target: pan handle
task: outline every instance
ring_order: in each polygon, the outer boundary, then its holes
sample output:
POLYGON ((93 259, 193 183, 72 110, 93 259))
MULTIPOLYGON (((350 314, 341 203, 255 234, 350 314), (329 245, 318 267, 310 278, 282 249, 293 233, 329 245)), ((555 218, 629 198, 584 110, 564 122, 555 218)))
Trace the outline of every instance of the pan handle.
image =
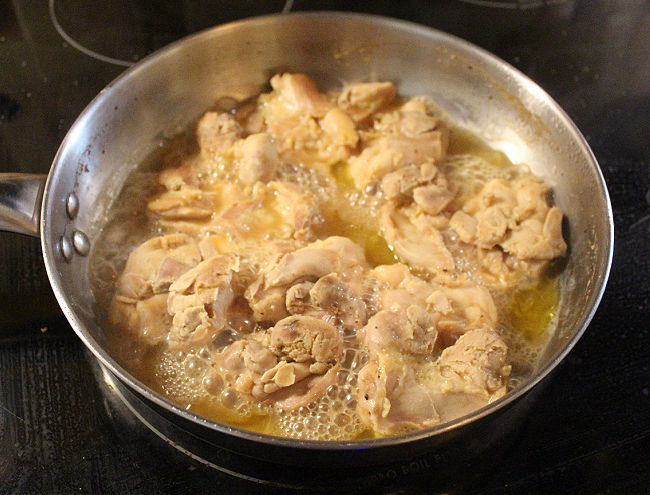
POLYGON ((40 231, 39 227, 40 219, 40 213, 45 183, 47 175, 41 174, 0 173, 0 230, 4 230, 39 237, 40 231))

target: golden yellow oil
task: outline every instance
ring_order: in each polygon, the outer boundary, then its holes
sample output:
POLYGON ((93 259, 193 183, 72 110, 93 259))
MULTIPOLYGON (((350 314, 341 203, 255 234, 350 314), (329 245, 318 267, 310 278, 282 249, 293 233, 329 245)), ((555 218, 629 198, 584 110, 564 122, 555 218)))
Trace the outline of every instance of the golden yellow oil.
POLYGON ((505 153, 494 149, 487 145, 484 141, 474 134, 460 127, 452 126, 450 132, 450 137, 447 155, 471 155, 480 158, 493 167, 497 167, 501 168, 513 165, 505 153))
POLYGON ((544 275, 535 282, 529 285, 515 289, 510 297, 510 320, 514 328, 526 338, 529 342, 534 343, 544 340, 556 313, 560 297, 560 290, 557 276, 550 276, 544 275))
POLYGON ((323 205, 323 214, 324 222, 315 228, 316 234, 320 237, 324 237, 336 235, 348 237, 362 247, 369 263, 373 266, 396 263, 398 259, 383 236, 379 233, 379 222, 374 209, 370 209, 360 202, 371 200, 364 197, 355 189, 354 183, 349 171, 349 164, 345 162, 339 162, 331 167, 330 172, 335 181, 336 187, 333 196, 328 198, 323 205))

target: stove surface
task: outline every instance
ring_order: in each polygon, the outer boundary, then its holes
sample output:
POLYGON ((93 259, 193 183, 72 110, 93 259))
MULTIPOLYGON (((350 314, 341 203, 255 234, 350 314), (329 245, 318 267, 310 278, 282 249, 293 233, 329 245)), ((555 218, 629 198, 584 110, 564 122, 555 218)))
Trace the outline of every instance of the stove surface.
MULTIPOLYGON (((155 50, 186 35, 225 22, 254 15, 303 10, 352 10, 389 16, 428 25, 456 35, 489 50, 524 72, 556 99, 585 135, 599 162, 611 195, 616 225, 615 255, 609 284, 595 318, 580 341, 540 390, 523 424, 495 454, 460 465, 450 477, 436 470, 435 453, 391 466, 385 466, 343 478, 332 472, 332 486, 320 490, 383 493, 511 494, 528 493, 649 493, 650 479, 650 282, 650 7, 646 0, 518 0, 376 1, 306 0, 177 1, 114 0, 90 3, 77 0, 18 0, 0 3, 0 172, 47 173, 58 147, 75 118, 100 90, 130 65, 155 50)), ((38 239, 0 231, 0 494, 84 493, 99 494, 258 493, 281 493, 287 489, 248 480, 198 462, 173 448, 142 423, 122 401, 118 390, 85 349, 59 310, 46 277, 38 239)))

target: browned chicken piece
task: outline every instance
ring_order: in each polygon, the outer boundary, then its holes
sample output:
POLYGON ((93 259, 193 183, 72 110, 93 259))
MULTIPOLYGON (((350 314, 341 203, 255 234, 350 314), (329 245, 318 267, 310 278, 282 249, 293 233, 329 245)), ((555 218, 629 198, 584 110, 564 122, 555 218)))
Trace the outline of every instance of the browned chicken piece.
POLYGON ((314 81, 308 76, 304 74, 292 74, 286 73, 273 76, 270 81, 271 86, 278 94, 284 104, 292 111, 297 112, 306 113, 315 117, 323 117, 332 107, 325 96, 319 92, 314 81))
POLYGON ((393 83, 389 82, 370 82, 368 83, 360 83, 348 85, 344 87, 337 100, 338 106, 351 116, 355 121, 360 122, 364 120, 377 111, 385 107, 394 101, 396 96, 396 89, 393 83))
POLYGON ((251 185, 259 181, 266 183, 273 179, 276 175, 280 163, 277 151, 271 140, 270 136, 266 133, 259 133, 247 136, 246 138, 237 142, 234 147, 234 153, 237 164, 237 174, 242 183, 247 185, 251 185))
POLYGON ((369 351, 371 357, 383 352, 392 351, 425 357, 432 356, 436 342, 437 334, 435 323, 431 315, 423 308, 417 305, 410 305, 405 309, 395 305, 393 309, 381 310, 369 319, 367 324, 359 331, 359 337, 369 351))
POLYGON ((172 325, 168 338, 171 347, 178 347, 208 344, 222 332, 227 321, 227 311, 234 298, 234 293, 231 285, 233 274, 239 270, 239 258, 235 255, 217 255, 203 261, 182 275, 169 287, 168 312, 173 316, 172 325))
POLYGON ((223 152, 233 144, 237 140, 242 137, 243 130, 233 116, 227 113, 207 112, 198 122, 196 133, 198 143, 203 156, 210 159, 223 152))
POLYGON ((433 392, 426 386, 421 384, 416 380, 413 368, 407 360, 403 360, 400 356, 388 353, 382 353, 367 363, 359 373, 358 380, 357 412, 362 422, 381 434, 390 435, 433 426, 439 423, 439 416, 435 406, 433 392))
POLYGON ((313 242, 305 247, 284 255, 279 260, 271 262, 263 271, 259 278, 246 289, 245 296, 254 312, 255 320, 260 321, 276 321, 288 315, 286 304, 286 291, 295 284, 306 281, 314 282, 320 278, 331 273, 354 273, 367 266, 362 248, 347 238, 337 236, 313 242))
POLYGON ((447 348, 442 352, 438 364, 442 380, 440 384, 441 393, 462 393, 477 396, 484 400, 484 404, 503 396, 507 391, 508 378, 512 370, 507 359, 508 349, 506 345, 496 332, 487 328, 477 328, 462 335, 455 344, 447 348))
POLYGON ((357 188, 362 190, 382 180, 385 175, 407 165, 421 165, 427 163, 436 165, 444 160, 449 142, 449 131, 443 121, 427 113, 425 106, 405 106, 401 109, 378 115, 374 123, 375 132, 370 139, 364 141, 364 147, 361 154, 350 159, 350 173, 357 188), (379 137, 373 137, 378 133, 379 137))
POLYGON ((387 204, 382 208, 380 220, 382 230, 385 238, 393 247, 398 256, 408 264, 416 268, 433 272, 450 272, 454 270, 455 264, 454 259, 445 244, 441 233, 432 226, 420 223, 415 223, 400 209, 391 204, 387 204))
POLYGON ((171 317, 167 311, 167 297, 170 284, 202 259, 198 246, 183 234, 173 234, 151 239, 145 242, 132 251, 128 258, 123 272, 116 284, 117 289, 111 304, 109 316, 110 322, 121 330, 134 335, 138 339, 148 345, 154 345, 165 340, 171 324, 171 317))
POLYGON ((287 290, 285 303, 287 310, 290 314, 306 314, 332 321, 335 325, 339 325, 349 329, 359 329, 367 322, 367 308, 358 290, 353 289, 351 285, 343 281, 337 273, 331 273, 318 279, 316 283, 307 281, 293 285, 287 290))
POLYGON ((329 323, 317 318, 302 315, 287 317, 262 334, 256 336, 256 340, 237 341, 224 350, 221 356, 220 365, 224 373, 234 373, 234 386, 240 392, 248 394, 258 400, 271 400, 280 408, 289 410, 307 405, 324 393, 335 382, 342 351, 342 339, 337 329, 329 323))

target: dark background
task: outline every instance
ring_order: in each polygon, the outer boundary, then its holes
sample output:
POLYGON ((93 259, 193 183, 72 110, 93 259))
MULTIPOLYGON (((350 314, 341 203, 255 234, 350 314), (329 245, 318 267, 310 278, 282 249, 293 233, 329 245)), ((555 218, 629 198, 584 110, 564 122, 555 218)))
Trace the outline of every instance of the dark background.
MULTIPOLYGON (((517 494, 521 493, 650 494, 650 106, 650 5, 646 0, 557 1, 388 1, 294 0, 292 10, 353 10, 380 14, 422 23, 464 38, 498 55, 532 78, 562 106, 584 134, 599 161, 611 195, 616 228, 614 260, 609 284, 593 322, 571 353, 545 383, 522 428, 511 435, 498 460, 478 459, 461 466, 460 473, 443 483, 436 469, 418 468, 416 474, 400 474, 392 482, 378 481, 372 493, 517 494)), ((120 412, 93 377, 87 353, 58 308, 48 284, 37 239, 0 232, 0 494, 80 493, 105 494, 248 493, 262 491, 261 487, 186 461, 143 431, 129 432, 117 417, 120 412)), ((75 41, 66 41, 56 29, 47 2, 32 0, 0 0, 0 171, 47 173, 55 152, 72 122, 94 96, 131 62, 191 32, 241 17, 282 11, 285 1, 183 1, 107 0, 99 3, 74 0, 50 1, 61 31, 75 41), (88 55, 88 51, 117 60, 109 61, 88 55), (75 48, 76 41, 87 53, 75 48)), ((332 489, 339 488, 334 471, 332 489)))

